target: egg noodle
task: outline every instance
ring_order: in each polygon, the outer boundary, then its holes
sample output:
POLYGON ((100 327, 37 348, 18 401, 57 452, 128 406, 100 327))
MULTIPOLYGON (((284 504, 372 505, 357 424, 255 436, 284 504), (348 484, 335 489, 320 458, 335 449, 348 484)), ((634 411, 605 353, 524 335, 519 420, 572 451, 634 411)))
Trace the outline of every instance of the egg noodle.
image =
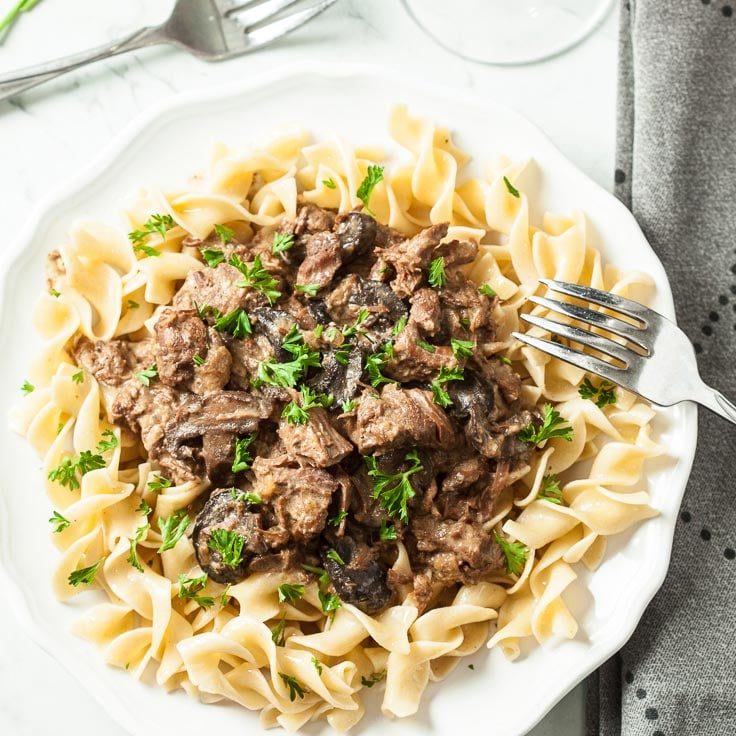
MULTIPOLYGON (((511 339, 521 310, 546 311, 527 302, 529 295, 544 293, 539 277, 561 279, 627 295, 632 287, 652 284, 644 273, 620 273, 587 244, 584 216, 546 214, 540 226, 530 226, 527 196, 516 190, 524 165, 497 158, 484 179, 460 176, 468 157, 454 146, 448 131, 397 107, 390 116, 390 134, 407 154, 386 168, 385 177, 374 189, 369 205, 379 221, 409 235, 435 223, 450 222, 448 237, 480 241, 479 257, 465 271, 474 282, 489 285, 501 299, 494 314, 505 355, 523 377, 523 400, 530 405, 553 404, 573 429, 573 440, 552 439, 530 457, 531 471, 515 484, 505 506, 492 522, 503 536, 529 548, 522 573, 460 587, 451 602, 419 614, 409 586, 399 591, 401 602, 372 617, 347 603, 329 614, 323 613, 316 581, 308 584, 301 600, 279 602, 278 587, 288 575, 258 572, 227 588, 210 580, 197 594, 211 601, 181 596, 179 577, 201 577, 190 538, 185 533, 173 548, 154 555, 162 541, 157 522, 194 502, 208 487, 203 481, 156 488, 157 468, 107 420, 112 391, 78 368, 68 350, 79 333, 93 340, 151 338, 158 314, 190 271, 204 267, 196 250, 181 243, 187 234, 203 240, 217 223, 226 225, 245 243, 257 227, 274 228, 282 218, 295 218, 299 201, 343 212, 361 204, 355 195, 369 165, 383 161, 380 150, 354 148, 342 141, 313 143, 301 132, 279 135, 242 155, 219 145, 207 169, 178 192, 143 191, 125 214, 129 231, 140 228, 152 213, 168 214, 176 224, 155 242, 158 257, 135 251, 124 229, 90 221, 78 222, 59 247, 61 265, 51 293, 42 294, 32 318, 44 344, 31 363, 29 377, 34 389, 12 413, 12 423, 43 458, 44 478, 65 459, 95 448, 113 432, 116 440, 100 446, 105 464, 83 474, 74 490, 47 479, 48 497, 65 522, 52 537, 62 556, 52 579, 55 592, 62 601, 91 587, 104 591, 107 601, 93 604, 76 623, 74 632, 98 645, 106 662, 141 678, 148 671, 165 690, 180 688, 208 703, 226 699, 261 713, 262 726, 293 730, 322 717, 338 730, 350 729, 365 713, 360 691, 367 686, 385 687, 382 706, 385 715, 401 717, 416 713, 428 682, 446 677, 462 658, 488 643, 514 659, 524 638, 574 637, 578 626, 562 598, 580 562, 592 570, 603 559, 605 538, 655 514, 642 483, 643 460, 661 453, 650 437, 651 407, 617 388, 615 403, 601 408, 578 392, 585 373, 511 339), (561 504, 539 497, 545 477, 563 474, 561 504), (70 574, 101 562, 89 584, 69 585, 70 574), (136 544, 154 560, 138 569, 127 560, 136 544)), ((411 578, 409 556, 400 541, 394 570, 411 578)))

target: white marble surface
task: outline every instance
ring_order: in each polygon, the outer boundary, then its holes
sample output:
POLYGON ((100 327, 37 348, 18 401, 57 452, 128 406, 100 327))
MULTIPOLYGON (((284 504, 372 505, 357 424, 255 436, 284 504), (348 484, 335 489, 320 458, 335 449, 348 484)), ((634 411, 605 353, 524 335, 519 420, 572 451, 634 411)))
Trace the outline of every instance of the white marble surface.
MULTIPOLYGON (((265 69, 303 59, 378 63, 494 98, 518 110, 544 130, 560 149, 587 174, 606 187, 611 186, 614 159, 616 48, 616 18, 612 16, 583 44, 555 59, 523 67, 493 68, 464 61, 439 48, 414 25, 399 0, 341 0, 321 18, 270 48, 242 58, 208 65, 171 48, 148 49, 106 61, 45 85, 10 103, 0 103, 0 222, 6 238, 11 238, 29 216, 34 204, 63 185, 68 175, 86 164, 131 120, 154 104, 181 91, 194 91, 245 77, 251 78, 265 69)), ((72 732, 59 729, 59 722, 74 723, 74 736, 125 736, 123 732, 65 671, 29 639, 8 608, 0 605, 0 735, 29 736, 72 732)), ((22 19, 0 46, 0 73, 98 44, 166 16, 171 3, 167 0, 128 0, 120 4, 95 0, 45 0, 22 19)), ((582 687, 572 693, 532 732, 533 736, 577 736, 582 733, 582 687)), ((0 0, 1 15, 12 0, 0 0)))

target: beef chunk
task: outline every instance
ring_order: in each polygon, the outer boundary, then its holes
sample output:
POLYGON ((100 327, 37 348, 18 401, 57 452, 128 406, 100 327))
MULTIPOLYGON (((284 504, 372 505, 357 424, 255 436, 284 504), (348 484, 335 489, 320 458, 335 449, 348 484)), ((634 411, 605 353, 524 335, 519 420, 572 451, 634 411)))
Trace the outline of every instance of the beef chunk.
POLYGON ((362 543, 356 543, 350 536, 346 536, 336 542, 333 548, 344 564, 327 555, 328 548, 322 550, 322 562, 338 595, 344 602, 352 604, 368 615, 377 613, 389 605, 394 594, 388 585, 386 569, 378 562, 378 549, 362 543))
POLYGON ((259 514, 244 498, 244 494, 231 493, 231 489, 219 489, 214 491, 198 515, 193 528, 192 539, 196 557, 201 568, 212 579, 220 583, 237 583, 246 576, 249 563, 255 555, 265 555, 270 550, 263 533, 259 514), (239 563, 235 565, 225 564, 219 551, 211 548, 211 539, 213 531, 218 529, 236 533, 244 539, 243 552, 239 563))
POLYGON ((308 237, 305 243, 305 257, 298 270, 296 284, 301 285, 317 284, 322 288, 329 284, 342 262, 342 253, 339 237, 332 232, 318 232, 308 237))
POLYGON ((98 381, 111 386, 118 386, 131 376, 129 365, 130 355, 126 342, 117 340, 105 341, 99 340, 94 342, 84 336, 79 336, 73 345, 72 352, 77 363, 94 376, 98 381))
POLYGON ((279 434, 288 454, 303 463, 312 465, 316 467, 329 467, 339 462, 353 450, 352 446, 330 423, 326 411, 321 408, 314 408, 309 410, 310 420, 304 424, 293 424, 282 418, 279 426, 279 434))
POLYGON ((390 377, 402 382, 421 381, 427 381, 436 377, 441 367, 449 367, 455 365, 456 361, 451 348, 446 346, 432 346, 434 350, 429 350, 420 344, 426 342, 421 336, 415 324, 408 323, 395 340, 392 355, 387 363, 385 374, 390 377))
POLYGON ((430 392, 417 389, 401 389, 393 383, 383 387, 377 399, 373 391, 367 392, 362 396, 354 420, 349 427, 351 439, 363 455, 372 452, 381 453, 396 447, 441 447, 453 444, 453 428, 443 410, 434 403, 430 392))
POLYGON ((293 226, 293 233, 298 236, 307 235, 322 231, 328 231, 332 230, 335 222, 335 214, 328 210, 323 209, 311 203, 307 203, 300 208, 293 226))
POLYGON ((332 475, 324 469, 300 466, 285 456, 273 459, 258 457, 253 461, 252 470, 255 477, 254 490, 272 509, 279 527, 287 531, 296 543, 304 543, 318 536, 325 526, 332 495, 338 488, 338 484, 332 475))
POLYGON ((212 328, 208 328, 208 348, 204 357, 204 362, 200 364, 195 363, 193 379, 188 384, 193 392, 199 395, 203 395, 222 390, 230 380, 232 361, 231 353, 224 344, 218 332, 212 328))
POLYGON ((430 515, 424 515, 413 518, 410 527, 410 545, 416 549, 417 560, 428 570, 433 580, 446 584, 459 583, 474 583, 490 572, 501 569, 505 563, 504 554, 493 538, 492 533, 485 531, 482 524, 470 519, 446 520, 430 515))
POLYGON ((220 263, 214 268, 206 267, 188 274, 181 288, 174 297, 172 306, 176 309, 195 309, 209 306, 224 315, 239 307, 248 311, 269 304, 265 295, 254 289, 237 286, 238 281, 242 279, 241 271, 226 263, 220 263))
POLYGON ((196 310, 184 310, 164 309, 155 325, 155 339, 154 352, 160 380, 168 386, 175 387, 189 380, 194 376, 195 356, 203 357, 207 351, 207 329, 196 310))

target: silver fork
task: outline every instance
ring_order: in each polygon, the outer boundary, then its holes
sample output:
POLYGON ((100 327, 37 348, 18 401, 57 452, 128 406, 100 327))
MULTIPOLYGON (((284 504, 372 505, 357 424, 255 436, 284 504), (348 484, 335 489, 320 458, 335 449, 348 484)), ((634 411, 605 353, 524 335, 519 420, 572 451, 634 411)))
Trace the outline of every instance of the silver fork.
POLYGON ((0 77, 0 101, 8 99, 39 84, 92 62, 144 47, 160 44, 171 44, 188 51, 201 59, 211 61, 228 59, 254 50, 298 28, 333 4, 337 0, 319 0, 306 7, 276 18, 281 11, 296 3, 298 0, 178 0, 166 22, 158 26, 144 27, 119 40, 79 53, 27 68, 0 77))
POLYGON ((546 331, 609 357, 612 362, 554 341, 516 332, 512 333, 515 338, 542 351, 625 388, 658 405, 669 406, 685 400, 695 401, 736 425, 736 406, 718 391, 705 384, 699 376, 694 348, 685 333, 667 318, 635 301, 589 287, 554 280, 540 279, 551 291, 586 301, 623 316, 626 320, 571 303, 533 295, 530 300, 535 304, 589 326, 602 329, 625 340, 626 345, 583 328, 530 314, 521 314, 522 319, 546 331))

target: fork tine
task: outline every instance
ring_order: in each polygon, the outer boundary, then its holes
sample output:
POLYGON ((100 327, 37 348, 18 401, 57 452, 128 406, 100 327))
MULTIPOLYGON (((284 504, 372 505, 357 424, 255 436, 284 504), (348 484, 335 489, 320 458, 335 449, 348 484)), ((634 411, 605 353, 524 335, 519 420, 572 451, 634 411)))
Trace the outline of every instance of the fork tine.
POLYGON ((611 382, 626 387, 626 382, 623 380, 627 374, 625 369, 617 367, 593 356, 552 341, 512 331, 512 336, 518 340, 586 371, 599 376, 611 382))
POLYGON ((298 1, 299 0, 265 0, 254 7, 254 0, 250 0, 247 2, 236 3, 233 8, 227 11, 226 17, 235 20, 246 28, 253 26, 273 16, 277 13, 298 1))
POLYGON ((621 313, 631 318, 644 323, 643 327, 647 326, 652 319, 654 312, 641 304, 608 292, 601 291, 591 287, 549 279, 542 278, 538 280, 553 291, 582 299, 621 313))
POLYGON ((521 314, 522 319, 551 333, 558 335, 587 346, 621 361, 628 367, 637 360, 640 356, 628 348, 612 340, 574 326, 528 314, 521 314))
POLYGON ((253 29, 246 29, 245 37, 250 48, 255 48, 266 44, 298 28, 331 6, 337 0, 322 0, 312 6, 290 14, 285 17, 253 29))
POLYGON ((543 297, 533 296, 529 298, 533 303, 553 311, 606 330, 625 338, 645 350, 649 349, 642 337, 643 332, 642 328, 636 327, 629 323, 593 310, 565 302, 561 302, 543 297))

